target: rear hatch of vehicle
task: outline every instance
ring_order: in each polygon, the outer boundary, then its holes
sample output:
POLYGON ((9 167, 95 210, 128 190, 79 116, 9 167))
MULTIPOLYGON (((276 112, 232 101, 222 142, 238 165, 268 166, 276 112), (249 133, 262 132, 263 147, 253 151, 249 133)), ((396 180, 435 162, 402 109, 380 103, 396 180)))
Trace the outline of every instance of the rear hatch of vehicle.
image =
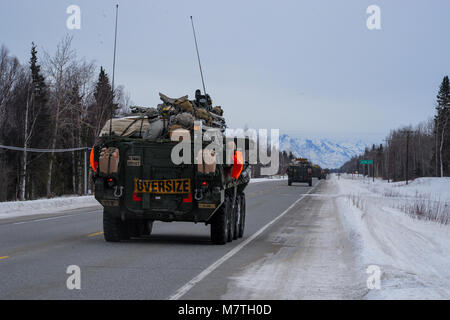
POLYGON ((121 167, 123 171, 123 177, 125 184, 124 196, 125 204, 128 209, 149 211, 182 213, 191 211, 193 207, 192 195, 194 187, 194 165, 185 164, 179 165, 175 165, 171 159, 171 154, 174 143, 156 143, 150 143, 128 144, 123 151, 125 156, 121 167))
POLYGON ((304 166, 296 166, 294 170, 293 176, 295 180, 297 180, 304 181, 308 179, 308 169, 304 166))

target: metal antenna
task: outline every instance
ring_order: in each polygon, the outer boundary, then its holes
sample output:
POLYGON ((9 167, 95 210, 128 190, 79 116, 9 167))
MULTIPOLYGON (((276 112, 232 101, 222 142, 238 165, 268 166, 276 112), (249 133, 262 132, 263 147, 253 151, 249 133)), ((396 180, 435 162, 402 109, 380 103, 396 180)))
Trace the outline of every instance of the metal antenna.
POLYGON ((201 64, 199 52, 197 41, 196 34, 194 26, 193 18, 194 17, 190 16, 193 32, 195 43, 198 60, 199 67, 201 75, 202 82, 204 93, 204 95, 206 95, 206 91, 205 86, 203 74, 201 64))
POLYGON ((112 95, 111 110, 110 129, 110 135, 112 135, 112 120, 113 116, 114 96, 114 90, 115 72, 116 52, 117 34, 118 14, 118 9, 119 5, 117 3, 116 6, 116 10, 115 29, 114 50, 113 60, 113 64, 112 83, 112 95))

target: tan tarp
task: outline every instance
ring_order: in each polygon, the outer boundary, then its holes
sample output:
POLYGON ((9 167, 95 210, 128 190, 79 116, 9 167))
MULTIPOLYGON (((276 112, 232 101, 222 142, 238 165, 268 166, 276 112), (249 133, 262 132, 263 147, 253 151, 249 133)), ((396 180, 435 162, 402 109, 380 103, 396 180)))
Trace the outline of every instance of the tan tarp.
MULTIPOLYGON (((112 131, 117 135, 121 136, 128 137, 142 130, 143 135, 148 128, 149 124, 148 119, 137 116, 138 117, 132 117, 120 118, 112 119, 112 131), (142 129, 141 127, 142 124, 142 129)), ((105 125, 100 132, 100 136, 105 134, 109 134, 110 130, 110 121, 107 121, 105 125)))

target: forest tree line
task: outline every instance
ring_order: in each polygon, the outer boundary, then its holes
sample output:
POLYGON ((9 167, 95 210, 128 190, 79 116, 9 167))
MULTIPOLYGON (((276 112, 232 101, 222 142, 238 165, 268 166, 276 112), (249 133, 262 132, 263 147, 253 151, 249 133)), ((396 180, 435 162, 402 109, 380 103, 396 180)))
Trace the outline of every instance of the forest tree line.
POLYGON ((450 86, 448 76, 445 76, 440 85, 436 99, 435 112, 434 118, 423 122, 415 126, 408 126, 391 131, 382 144, 378 145, 374 145, 370 148, 366 148, 364 154, 354 157, 343 165, 340 169, 341 172, 353 173, 357 171, 360 173, 395 181, 418 178, 419 177, 441 177, 450 176, 450 86), (361 165, 359 160, 374 160, 373 168, 368 169, 366 165, 361 165))
MULTIPOLYGON (((111 111, 115 114, 126 112, 130 102, 129 96, 125 94, 122 86, 118 86, 113 92, 110 77, 102 66, 99 70, 95 63, 82 58, 78 58, 76 52, 72 47, 72 37, 66 36, 58 44, 54 53, 38 52, 36 44, 31 43, 29 61, 22 63, 3 46, 0 49, 0 145, 25 148, 58 149, 92 147, 102 128, 111 115, 111 111)), ((24 200, 68 194, 82 194, 84 189, 84 151, 62 152, 49 152, 45 153, 10 150, 0 147, 0 201, 24 200)))
MULTIPOLYGON (((76 52, 72 47, 72 38, 67 36, 59 42, 54 52, 38 52, 37 45, 32 43, 30 47, 29 61, 22 63, 3 46, 0 49, 0 180, 2 184, 0 191, 0 201, 28 200, 74 194, 83 194, 85 189, 84 178, 85 155, 84 150, 69 152, 32 152, 28 149, 46 149, 50 150, 92 147, 105 123, 111 116, 111 110, 114 116, 129 113, 130 97, 125 94, 122 86, 118 86, 113 93, 111 80, 103 67, 98 68, 93 62, 78 58, 76 52), (18 147, 25 150, 10 150, 4 147, 18 147)), ((295 157, 289 152, 269 149, 268 157, 273 152, 279 152, 279 174, 285 174, 289 162, 295 157)), ((252 177, 260 177, 262 165, 257 163, 252 169, 252 177)), ((88 167, 88 189, 92 189, 92 170, 88 167)))

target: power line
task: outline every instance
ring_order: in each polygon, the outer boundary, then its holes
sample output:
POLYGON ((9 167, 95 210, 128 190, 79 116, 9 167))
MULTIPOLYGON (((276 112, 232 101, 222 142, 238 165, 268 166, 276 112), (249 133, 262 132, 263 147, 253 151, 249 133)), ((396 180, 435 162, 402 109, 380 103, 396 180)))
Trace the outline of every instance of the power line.
POLYGON ((89 150, 93 148, 89 147, 72 148, 66 149, 49 149, 29 148, 25 148, 10 146, 0 145, 0 149, 4 149, 16 151, 23 151, 41 153, 55 153, 72 152, 74 151, 89 150))

